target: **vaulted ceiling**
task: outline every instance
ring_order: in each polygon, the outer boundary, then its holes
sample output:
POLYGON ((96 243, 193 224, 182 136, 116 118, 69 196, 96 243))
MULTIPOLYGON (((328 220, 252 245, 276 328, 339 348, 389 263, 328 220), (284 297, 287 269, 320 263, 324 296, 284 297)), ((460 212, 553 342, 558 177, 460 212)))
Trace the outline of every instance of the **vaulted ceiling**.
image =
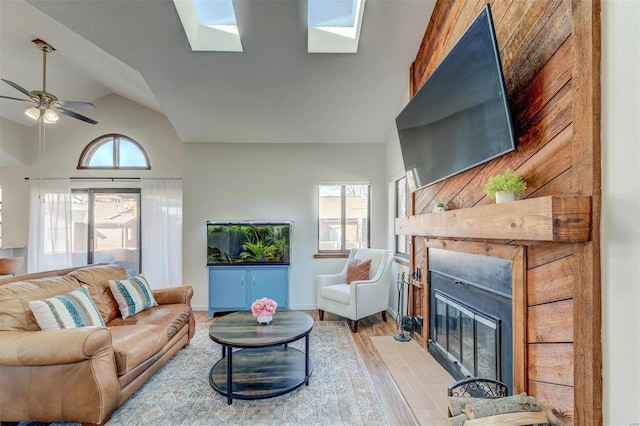
MULTIPOLYGON (((307 3, 303 0, 233 0, 244 52, 192 52, 172 0, 28 0, 1 0, 0 5, 0 76, 31 90, 40 90, 42 83, 42 54, 30 41, 35 38, 44 39, 57 50, 48 56, 47 90, 62 99, 92 102, 112 92, 165 114, 184 142, 337 143, 384 143, 393 129, 394 120, 406 95, 409 68, 423 36, 436 0, 370 0, 366 2, 358 54, 307 54, 307 3)), ((25 103, 1 100, 0 116, 27 125, 33 125, 24 115, 25 103)), ((5 96, 22 97, 12 87, 2 82, 0 93, 5 96)), ((85 114, 100 122, 100 109, 85 114)), ((63 126, 68 117, 63 117, 55 126, 63 126)))

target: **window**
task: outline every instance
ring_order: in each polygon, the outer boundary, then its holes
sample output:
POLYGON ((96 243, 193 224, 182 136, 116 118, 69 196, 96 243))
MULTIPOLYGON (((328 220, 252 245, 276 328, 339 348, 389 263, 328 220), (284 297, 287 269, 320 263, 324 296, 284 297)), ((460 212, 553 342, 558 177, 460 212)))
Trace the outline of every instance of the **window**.
POLYGON ((148 158, 143 148, 134 140, 126 136, 118 134, 106 134, 95 139, 87 145, 81 154, 77 169, 150 169, 148 158))
POLYGON ((122 189, 77 189, 72 191, 71 205, 72 219, 72 261, 74 266, 105 262, 123 266, 132 277, 140 273, 140 259, 141 193, 140 189, 122 189))
POLYGON ((173 2, 186 35, 192 51, 213 51, 242 52, 243 50, 232 0, 174 0, 173 2))
POLYGON ((341 0, 337 1, 317 0, 308 0, 307 9, 308 14, 307 49, 308 53, 357 53, 364 12, 365 0, 341 0))
POLYGON ((370 185, 355 184, 357 185, 319 185, 318 190, 319 227, 318 231, 318 252, 347 252, 352 248, 368 248, 370 243, 370 185))
MULTIPOLYGON (((395 185, 396 203, 396 211, 395 218, 403 218, 408 217, 408 189, 406 176, 404 176, 397 180, 395 185)), ((400 255, 408 256, 408 249, 409 237, 406 235, 396 235, 396 253, 400 255)))

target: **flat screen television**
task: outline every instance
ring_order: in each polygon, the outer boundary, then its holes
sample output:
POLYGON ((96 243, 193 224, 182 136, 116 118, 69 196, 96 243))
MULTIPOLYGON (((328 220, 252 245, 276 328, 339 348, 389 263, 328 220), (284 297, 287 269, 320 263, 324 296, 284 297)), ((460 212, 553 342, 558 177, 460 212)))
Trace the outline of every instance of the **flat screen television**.
POLYGON ((514 150, 517 145, 490 8, 488 3, 424 84, 396 118, 396 124, 408 183, 411 191, 432 184, 514 150))
POLYGON ((228 222, 208 221, 206 225, 207 229, 207 265, 233 265, 266 264, 286 265, 290 264, 290 243, 292 222, 260 222, 252 221, 228 222))

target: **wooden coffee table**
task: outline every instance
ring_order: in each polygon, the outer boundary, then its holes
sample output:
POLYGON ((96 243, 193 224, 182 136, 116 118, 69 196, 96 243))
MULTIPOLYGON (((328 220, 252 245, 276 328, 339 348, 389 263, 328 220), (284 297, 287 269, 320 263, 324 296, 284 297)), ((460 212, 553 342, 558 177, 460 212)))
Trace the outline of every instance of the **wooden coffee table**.
POLYGON ((257 399, 268 398, 284 394, 293 390, 304 384, 308 385, 312 370, 312 366, 309 357, 309 336, 314 323, 312 318, 303 312, 285 309, 278 309, 269 325, 260 325, 250 311, 239 311, 224 316, 212 323, 209 330, 209 335, 212 340, 222 345, 222 358, 212 367, 209 377, 210 384, 214 390, 227 397, 227 401, 230 405, 233 399, 257 399), (304 352, 287 345, 304 337, 305 347, 304 352))

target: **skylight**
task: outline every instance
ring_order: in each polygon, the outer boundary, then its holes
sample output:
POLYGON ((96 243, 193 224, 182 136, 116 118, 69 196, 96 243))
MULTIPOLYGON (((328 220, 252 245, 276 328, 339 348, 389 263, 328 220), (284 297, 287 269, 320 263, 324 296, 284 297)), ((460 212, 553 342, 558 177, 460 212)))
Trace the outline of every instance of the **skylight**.
POLYGON ((233 6, 232 0, 173 0, 189 42, 193 51, 218 51, 239 52, 243 51, 233 6))
POLYGON ((308 53, 357 53, 364 10, 365 0, 308 0, 308 53))

